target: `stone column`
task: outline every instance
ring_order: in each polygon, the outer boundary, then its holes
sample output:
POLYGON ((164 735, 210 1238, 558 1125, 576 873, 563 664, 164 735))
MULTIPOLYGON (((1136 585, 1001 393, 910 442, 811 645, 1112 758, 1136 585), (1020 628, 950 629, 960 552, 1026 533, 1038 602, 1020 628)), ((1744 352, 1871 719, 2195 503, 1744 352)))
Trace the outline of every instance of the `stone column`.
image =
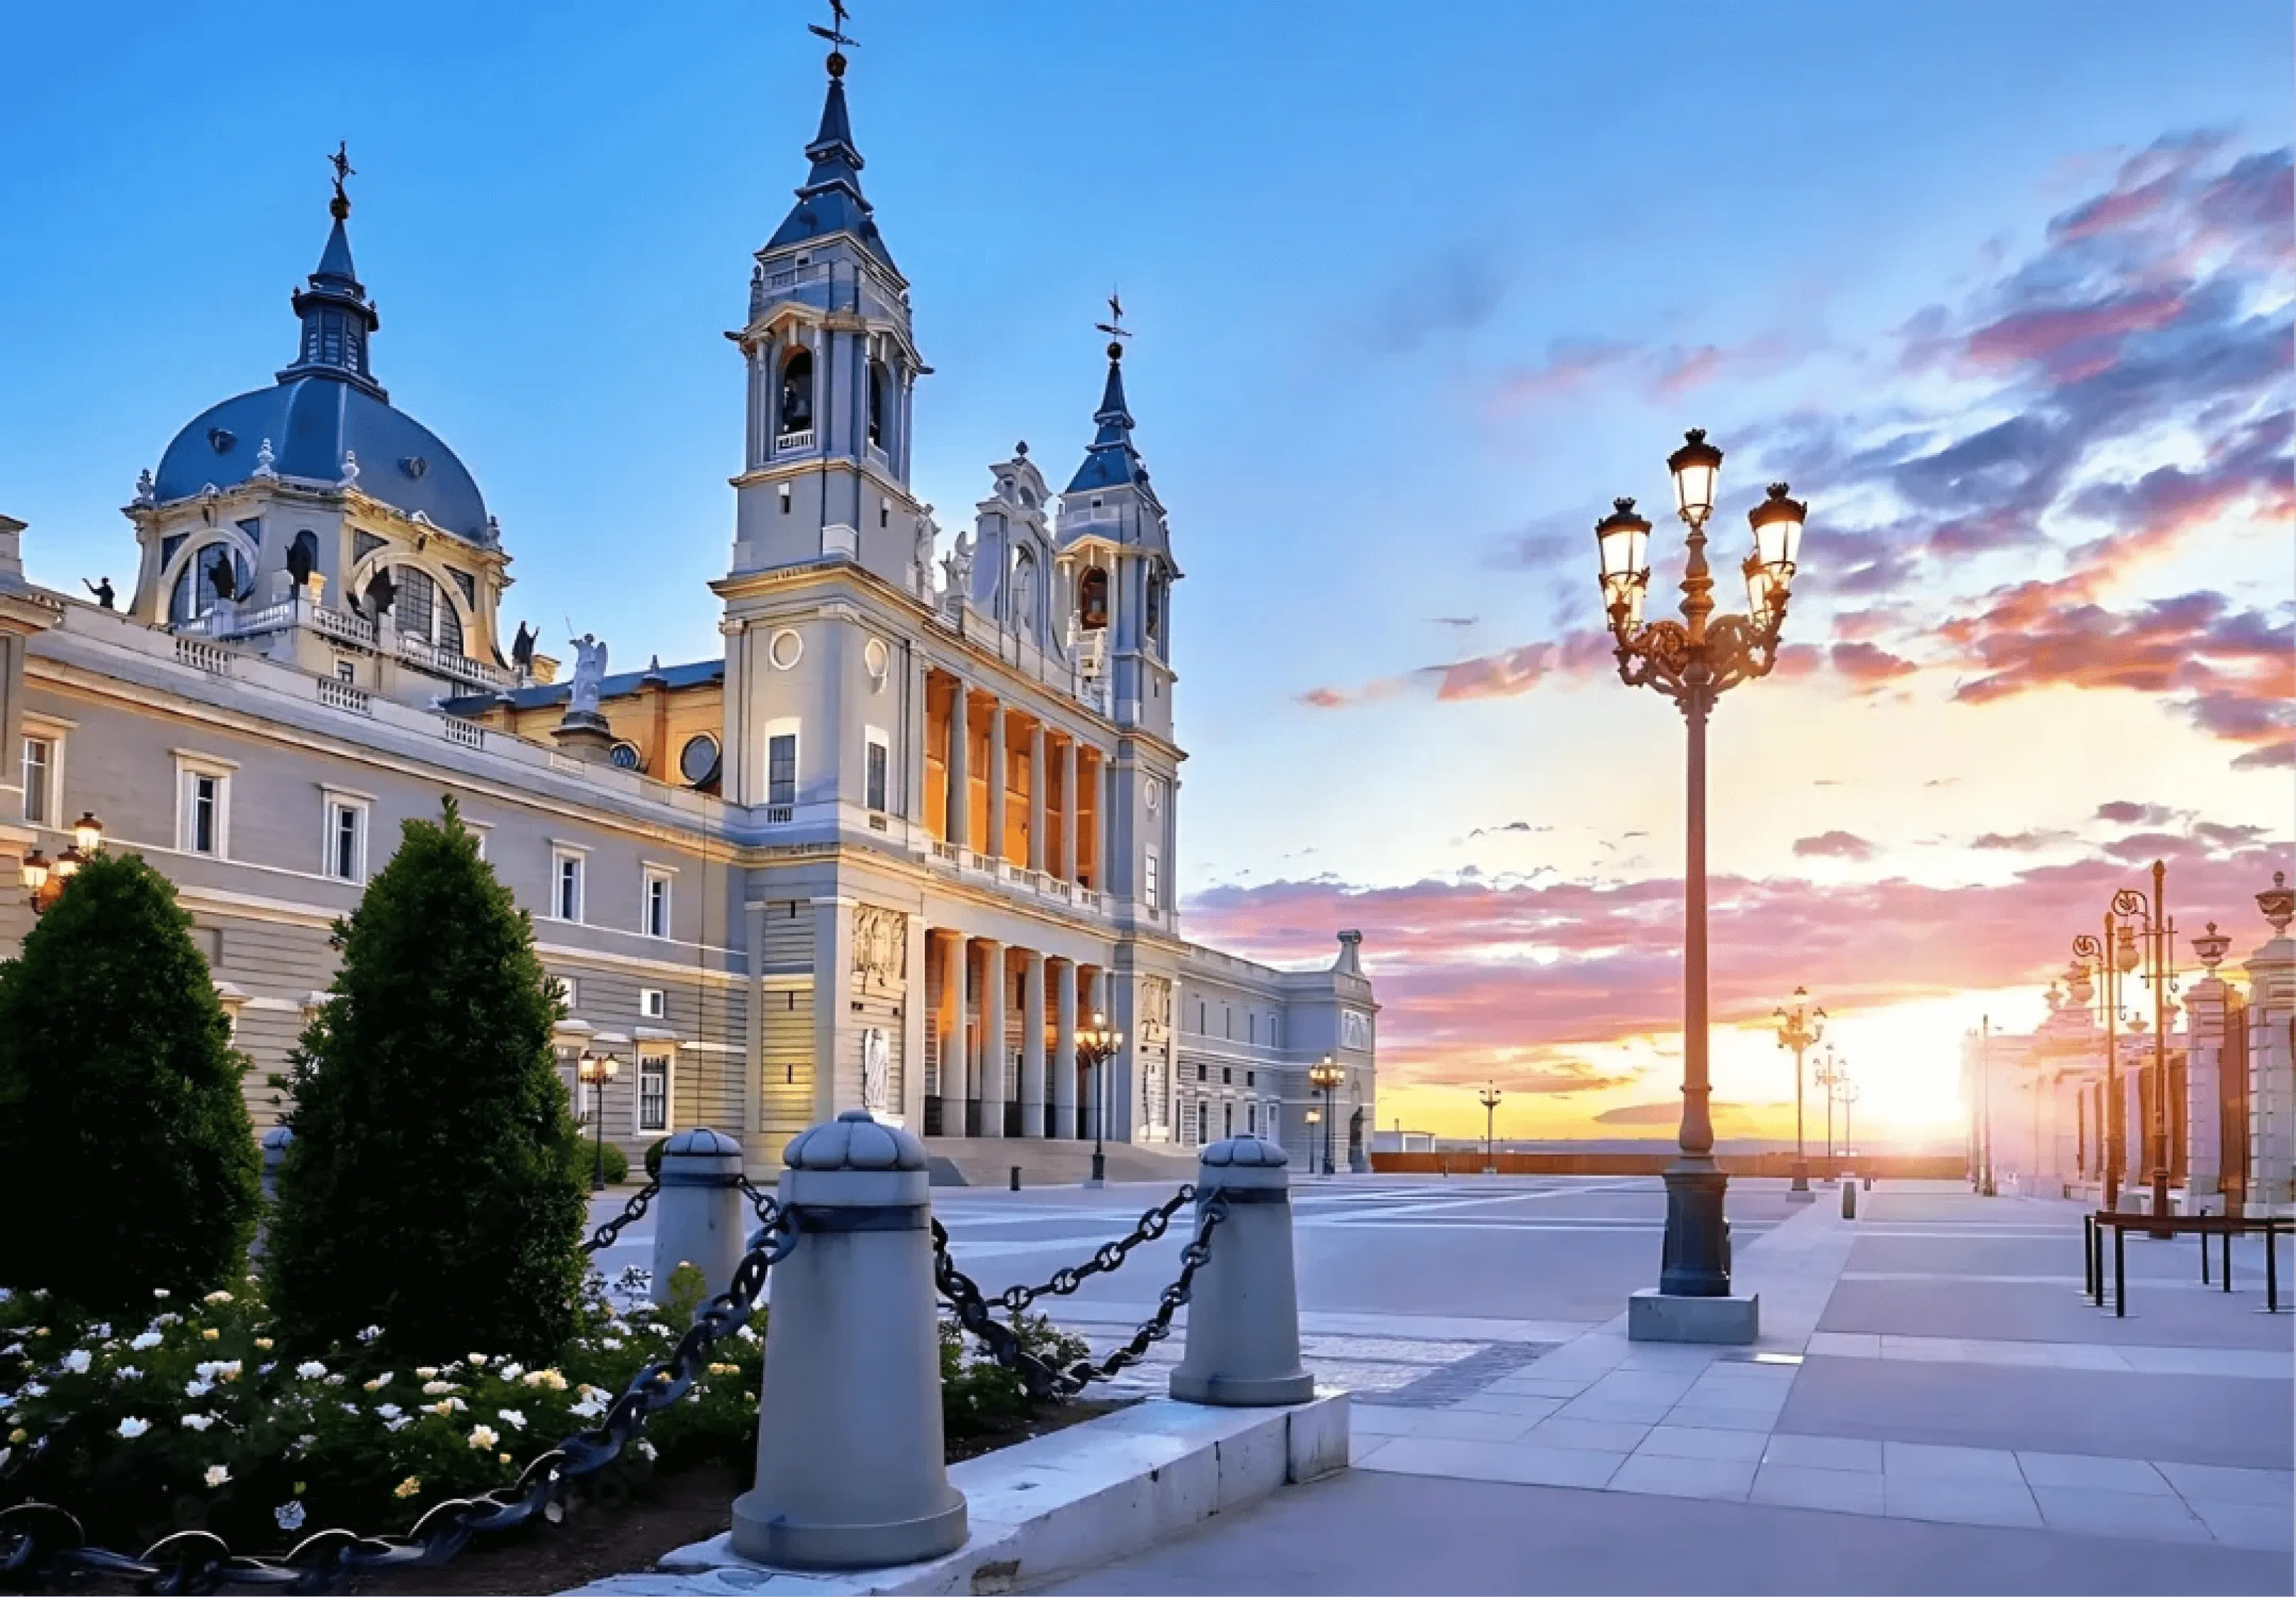
POLYGON ((2193 986, 2185 998, 2187 1051, 2187 1146, 2186 1213, 2218 1213, 2222 1211, 2221 1109, 2222 1056, 2229 989, 2213 970, 2215 962, 2203 956, 2209 972, 2193 986))
POLYGON ((1004 1135, 1004 1106, 1011 1096, 1004 1038, 1006 966, 1004 944, 993 939, 977 938, 983 954, 983 965, 979 1029, 980 1123, 979 1134, 991 1139, 1004 1135))
POLYGON ((764 1078, 763 1051, 763 1018, 766 1001, 764 981, 767 903, 760 899, 744 903, 746 979, 744 987, 743 1063, 737 1076, 736 1112, 731 1123, 732 1131, 745 1141, 745 1158, 752 1168, 775 1156, 779 1151, 762 1145, 748 1145, 750 1134, 762 1118, 761 1093, 764 1078))
POLYGON ((990 698, 987 780, 987 821, 982 851, 1000 864, 1005 859, 1005 807, 1006 750, 1005 728, 1006 709, 1000 699, 990 698))
POLYGON ((1076 1058, 1078 967, 1071 960, 1054 960, 1050 976, 1054 987, 1055 1030, 1054 1057, 1049 1067, 1054 1137, 1073 1141, 1078 1134, 1078 1090, 1076 1058))
POLYGON ((1095 774, 1096 793, 1095 883, 1104 895, 1113 888, 1112 855, 1112 838, 1115 812, 1115 788, 1113 762, 1103 758, 1096 762, 1095 774))
POLYGON ((922 826, 925 817, 925 782, 929 692, 929 676, 922 657, 913 649, 908 651, 907 687, 909 708, 903 752, 904 817, 914 826, 922 826))
POLYGON ((1022 1137, 1041 1139, 1046 1134, 1046 1100, 1045 1003, 1046 956, 1037 950, 1024 952, 1022 997, 1023 1028, 1020 1093, 1022 1137))
POLYGON ((965 1040, 967 939, 963 933, 951 930, 939 940, 943 964, 942 995, 952 1013, 951 1024, 940 1042, 938 1100, 940 1105, 941 1134, 955 1137, 965 1134, 965 1106, 968 1096, 968 1061, 965 1040))
POLYGON ((922 913, 906 916, 906 981, 902 998, 902 1089, 898 1108, 906 1126, 921 1131, 923 1125, 925 1035, 931 1020, 926 1003, 928 960, 930 948, 927 929, 922 913))
POLYGON ((947 781, 946 830, 947 841, 961 853, 971 845, 969 799, 970 776, 969 692, 962 677, 953 678, 953 698, 948 721, 948 745, 945 760, 947 781))
POLYGON ((2250 1089, 2250 1213, 2288 1213, 2296 1197, 2296 1051, 2292 1051, 2292 1017, 2296 1017, 2296 942, 2286 934, 2296 902, 2281 872, 2276 872, 2273 889, 2257 897, 2276 934, 2244 963, 2250 984, 2248 1015, 2250 1089))
POLYGON ((1054 871, 1062 880, 1071 882, 1077 880, 1078 771, 1078 746, 1075 738, 1070 737, 1063 741, 1062 757, 1062 802, 1063 817, 1061 831, 1061 846, 1054 871))
POLYGON ((1029 746, 1029 774, 1027 864, 1030 872, 1042 872, 1046 867, 1045 830, 1046 823, 1046 770, 1045 726, 1039 720, 1031 726, 1029 746))

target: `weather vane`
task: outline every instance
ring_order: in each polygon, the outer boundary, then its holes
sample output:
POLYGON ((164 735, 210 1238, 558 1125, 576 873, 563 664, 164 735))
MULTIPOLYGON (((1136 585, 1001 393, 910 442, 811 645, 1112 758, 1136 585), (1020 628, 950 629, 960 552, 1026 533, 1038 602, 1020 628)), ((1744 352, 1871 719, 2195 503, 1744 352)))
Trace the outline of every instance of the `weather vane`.
MULTIPOLYGON (((1122 325, 1124 315, 1119 292, 1112 291, 1107 300, 1111 317, 1108 323, 1095 323, 1095 330, 1110 335, 1113 340, 1124 340, 1133 335, 1122 325)), ((1109 351, 1112 358, 1119 356, 1121 344, 1112 343, 1109 351)))
POLYGON ((347 141, 339 141, 339 150, 328 158, 334 170, 334 192, 330 209, 339 221, 348 216, 350 207, 345 188, 345 179, 357 174, 347 157, 347 141))
POLYGON ((844 26, 849 19, 849 13, 842 0, 828 0, 832 14, 832 25, 827 29, 816 24, 808 24, 808 31, 832 44, 833 50, 848 46, 857 46, 857 40, 848 36, 844 31, 844 26))

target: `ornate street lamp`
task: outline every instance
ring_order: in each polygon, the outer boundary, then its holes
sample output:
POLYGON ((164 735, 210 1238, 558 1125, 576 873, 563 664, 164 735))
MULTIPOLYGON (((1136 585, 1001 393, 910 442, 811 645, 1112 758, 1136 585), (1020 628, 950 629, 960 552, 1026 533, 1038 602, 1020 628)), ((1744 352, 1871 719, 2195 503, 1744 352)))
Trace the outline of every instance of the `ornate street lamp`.
MULTIPOLYGON (((1833 1091, 1843 1106, 1843 1125, 1842 1150, 1845 1161, 1856 1158, 1856 1153, 1851 1129, 1851 1107, 1861 1094, 1858 1083, 1843 1076, 1836 1080, 1833 1091)), ((1852 1174, 1845 1173, 1844 1179, 1854 1179, 1852 1174)))
POLYGON ((1337 1086, 1344 1080, 1345 1071, 1327 1054, 1308 1073, 1311 1089, 1324 1093, 1326 1107, 1323 1115, 1324 1134, 1324 1173, 1327 1177, 1335 1175, 1332 1140, 1335 1114, 1334 1096, 1337 1086))
MULTIPOLYGON (((2167 1047, 2169 995, 2179 987, 2174 967, 2175 925, 2165 906, 2165 862, 2156 859, 2152 867, 2152 888, 2149 897, 2140 889, 2124 889, 2114 893, 2112 908, 2120 919, 2120 970, 2131 973, 2143 965, 2141 979, 2152 992, 2154 1001, 2151 1147, 2152 1214, 2156 1218, 2169 1214, 2169 1160, 2167 1106, 2169 1078, 2167 1047)), ((2169 1231, 2150 1232, 2156 1239, 2174 1236, 2169 1231)))
POLYGON ((1640 620, 1649 578, 1646 547, 1651 526, 1625 498, 1595 527, 1602 588, 1621 679, 1629 685, 1649 685, 1675 701, 1687 725, 1684 1083, 1677 1158, 1665 1174, 1669 1208, 1659 1291, 1672 1296, 1725 1297, 1731 1292, 1724 1176, 1713 1161, 1708 1027, 1705 798, 1706 722, 1720 693, 1741 682, 1766 676, 1774 667, 1807 512, 1778 482, 1749 516, 1754 543, 1742 568, 1752 608, 1747 616, 1716 616, 1704 529, 1714 509, 1722 452, 1694 429, 1669 459, 1679 517, 1688 529, 1680 620, 1640 620))
POLYGON ((1827 1017, 1824 1008, 1808 1004, 1807 988, 1799 985, 1792 995, 1791 1010, 1782 1005, 1774 1013, 1778 1021, 1778 1047, 1792 1050, 1795 1060, 1796 1155, 1792 1175, 1791 1192, 1805 1194, 1808 1190, 1803 1124, 1804 1052, 1821 1039, 1827 1017))
POLYGON ((1848 1079, 1847 1062, 1837 1059, 1833 1044, 1825 1046, 1825 1061, 1813 1073, 1813 1080, 1820 1086, 1827 1106, 1826 1138, 1824 1163, 1824 1181, 1833 1182, 1836 1174, 1833 1105, 1836 1100, 1833 1092, 1834 1085, 1848 1079))
POLYGON ((2094 970, 2099 1005, 2104 1013, 2105 1067, 2100 1134, 2103 1208, 2110 1212, 2118 1208, 2124 1161, 2123 1130, 2125 1118, 2118 1074, 2118 1027, 2121 1006, 2120 979, 2135 966, 2136 956, 2133 938, 2109 910, 2103 914, 2101 938, 2080 933, 2072 941, 2073 955, 2094 970))
POLYGON ((600 1053, 586 1050, 578 1061, 578 1077, 580 1081, 590 1085, 595 1147, 593 1192, 603 1192, 606 1186, 603 1152, 603 1093, 605 1085, 619 1073, 619 1061, 610 1053, 600 1053))
POLYGON ((1487 1086, 1479 1093, 1479 1100, 1487 1113, 1485 1175, 1496 1175, 1493 1139, 1494 1135, 1495 1111, 1502 1099, 1502 1091, 1496 1088, 1495 1083, 1487 1083, 1487 1086))
POLYGON ((1104 1123, 1106 1104, 1106 1065, 1123 1046, 1123 1033, 1106 1025, 1104 1014, 1095 1011, 1090 1025, 1078 1031, 1076 1042, 1077 1059, 1093 1074, 1094 1145, 1089 1182, 1096 1187, 1104 1184, 1104 1123))
POLYGON ((37 848, 26 855, 20 863, 20 874, 36 914, 43 913, 53 905, 80 867, 101 851, 103 831, 102 822, 92 812, 85 811, 71 829, 73 840, 52 861, 37 848))

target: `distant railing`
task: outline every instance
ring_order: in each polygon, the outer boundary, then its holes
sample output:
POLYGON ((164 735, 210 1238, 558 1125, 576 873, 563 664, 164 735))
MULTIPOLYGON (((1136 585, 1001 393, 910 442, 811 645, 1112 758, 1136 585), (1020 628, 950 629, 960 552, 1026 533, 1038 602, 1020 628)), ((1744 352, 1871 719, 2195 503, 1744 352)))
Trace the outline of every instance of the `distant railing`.
POLYGON ((794 805, 767 805, 765 809, 765 823, 770 825, 790 824, 794 819, 794 805))
POLYGON ((814 429, 783 433, 775 438, 775 452, 777 455, 808 451, 815 447, 816 435, 814 429))
POLYGON ((217 644, 190 637, 178 635, 175 640, 175 654, 178 662, 216 676, 229 676, 232 668, 232 655, 230 651, 217 644))
POLYGON ((372 696, 365 691, 331 677, 315 678, 318 701, 331 707, 362 715, 372 714, 372 696))
POLYGON ((443 729, 448 740, 466 747, 476 749, 483 748, 485 741, 485 728, 480 724, 452 716, 441 717, 443 729))
POLYGON ((930 852, 931 859, 955 867, 961 866, 962 854, 957 846, 943 839, 934 839, 930 840, 930 852))
POLYGON ((371 648, 376 646, 377 637, 375 625, 360 618, 316 605, 310 609, 310 621, 316 630, 348 642, 371 648))
POLYGON ((487 686, 507 686, 511 680, 507 673, 458 652, 439 647, 413 634, 402 632, 398 635, 398 650, 402 657, 446 676, 487 686))

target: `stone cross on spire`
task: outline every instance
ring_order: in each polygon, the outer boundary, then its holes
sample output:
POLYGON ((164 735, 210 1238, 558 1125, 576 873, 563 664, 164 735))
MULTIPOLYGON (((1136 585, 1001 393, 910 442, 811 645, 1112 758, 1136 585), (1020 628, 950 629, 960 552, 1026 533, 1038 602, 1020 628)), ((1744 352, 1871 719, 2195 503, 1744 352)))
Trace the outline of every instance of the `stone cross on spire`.
POLYGON ((339 141, 339 150, 327 159, 334 169, 334 192, 330 203, 331 215, 338 221, 347 218, 351 208, 345 187, 345 181, 348 176, 357 175, 347 158, 347 141, 339 141))

